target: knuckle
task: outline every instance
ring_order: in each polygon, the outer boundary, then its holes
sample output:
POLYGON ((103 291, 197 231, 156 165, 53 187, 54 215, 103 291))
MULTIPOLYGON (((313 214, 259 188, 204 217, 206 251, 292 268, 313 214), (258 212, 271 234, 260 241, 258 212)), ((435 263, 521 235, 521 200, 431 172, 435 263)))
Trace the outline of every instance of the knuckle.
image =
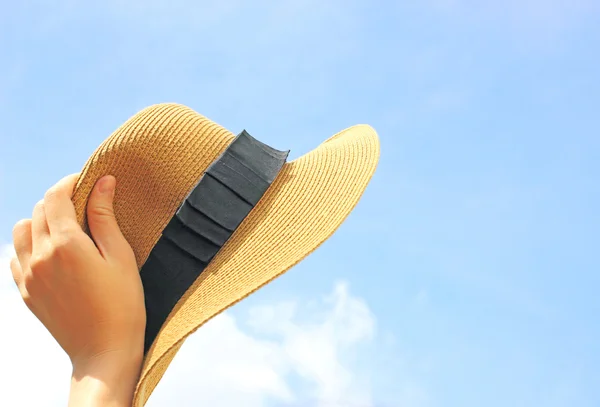
POLYGON ((20 291, 20 292, 22 299, 28 308, 31 309, 33 308, 33 303, 32 298, 28 291, 25 289, 21 290, 20 291))
POLYGON ((67 232, 63 232, 52 237, 52 250, 53 254, 57 255, 61 255, 71 250, 74 245, 74 239, 72 234, 67 232))
POLYGON ((72 224, 64 222, 59 231, 56 232, 52 237, 52 243, 55 248, 65 248, 70 247, 76 244, 80 238, 80 234, 81 230, 77 224, 72 224))
POLYGON ((59 191, 57 187, 55 186, 51 186, 46 192, 44 196, 44 200, 48 201, 49 200, 55 199, 59 194, 59 191))
POLYGON ((51 257, 50 253, 44 252, 46 253, 37 253, 33 254, 30 260, 29 266, 31 270, 32 274, 37 274, 41 272, 47 268, 51 261, 51 257))
POLYGON ((67 222, 66 221, 62 223, 61 231, 60 229, 59 235, 60 234, 68 237, 69 239, 74 240, 78 237, 81 231, 80 225, 73 221, 72 223, 71 221, 67 222))
POLYGON ((36 283, 36 279, 34 277, 33 273, 24 273, 22 283, 23 286, 25 291, 29 292, 33 289, 34 289, 36 283))
POLYGON ((15 236, 19 236, 29 228, 31 224, 31 220, 29 219, 20 219, 14 226, 12 232, 14 237, 15 236))
POLYGON ((88 214, 100 219, 105 218, 111 218, 113 213, 112 208, 108 207, 110 206, 100 205, 96 205, 88 208, 88 214))
POLYGON ((40 200, 34 205, 33 211, 33 215, 34 217, 36 213, 43 213, 44 209, 44 199, 40 200))
POLYGON ((19 261, 16 257, 12 257, 10 263, 10 268, 12 273, 13 279, 18 286, 20 284, 21 276, 21 269, 19 261))
POLYGON ((23 293, 27 293, 27 296, 30 296, 34 298, 44 291, 44 287, 45 287, 48 280, 46 273, 40 273, 39 270, 37 272, 30 268, 28 271, 23 273, 21 281, 18 287, 23 297, 23 293))
POLYGON ((10 266, 12 271, 15 272, 19 270, 20 268, 20 264, 18 258, 15 256, 13 256, 10 261, 10 266))

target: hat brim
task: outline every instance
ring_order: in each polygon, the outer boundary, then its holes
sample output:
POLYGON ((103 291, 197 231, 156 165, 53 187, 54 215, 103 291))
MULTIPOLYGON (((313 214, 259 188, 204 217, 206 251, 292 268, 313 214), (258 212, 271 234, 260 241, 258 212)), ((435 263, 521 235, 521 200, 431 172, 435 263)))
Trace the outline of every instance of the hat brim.
MULTIPOLYGON (((133 406, 143 406, 187 337, 210 319, 265 285, 291 268, 311 253, 333 234, 357 204, 375 171, 379 157, 379 142, 376 132, 369 125, 357 125, 338 133, 307 154, 286 164, 267 192, 173 309, 146 355, 135 393, 133 406)), ((75 189, 73 200, 80 224, 87 231, 85 212, 87 200, 96 181, 106 174, 115 175, 118 183, 115 199, 115 212, 120 228, 133 249, 140 269, 160 236, 162 231, 179 206, 210 164, 224 151, 235 137, 231 132, 184 106, 173 104, 160 104, 145 109, 131 118, 108 138, 96 151, 85 165, 75 189)))

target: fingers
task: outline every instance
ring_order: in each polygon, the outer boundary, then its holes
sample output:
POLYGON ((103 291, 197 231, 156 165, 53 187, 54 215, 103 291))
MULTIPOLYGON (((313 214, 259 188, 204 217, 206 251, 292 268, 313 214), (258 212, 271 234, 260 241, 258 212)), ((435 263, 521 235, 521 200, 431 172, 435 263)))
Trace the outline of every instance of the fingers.
POLYGON ((51 245, 50 239, 52 232, 59 233, 73 224, 78 226, 71 198, 75 184, 80 174, 73 174, 62 179, 45 194, 45 198, 37 203, 33 208, 32 218, 19 221, 13 228, 13 239, 16 255, 11 261, 10 265, 13 278, 18 287, 25 302, 29 305, 29 294, 24 283, 24 276, 31 271, 32 256, 41 256, 51 245))
POLYGON ((75 185, 80 174, 76 173, 63 178, 46 192, 44 199, 44 207, 49 231, 52 236, 59 235, 78 227, 75 209, 71 199, 75 185))
POLYGON ((32 251, 32 223, 31 219, 25 219, 18 222, 13 229, 13 239, 15 251, 19 262, 22 268, 28 268, 30 258, 32 251))
POLYGON ((34 206, 32 217, 32 251, 37 252, 45 246, 50 236, 49 228, 47 223, 43 199, 34 206))
POLYGON ((116 184, 116 179, 112 176, 104 176, 96 184, 89 198, 87 209, 88 224, 94 241, 103 257, 119 257, 124 252, 123 248, 128 247, 128 245, 120 230, 115 217, 113 205, 113 200, 116 184))

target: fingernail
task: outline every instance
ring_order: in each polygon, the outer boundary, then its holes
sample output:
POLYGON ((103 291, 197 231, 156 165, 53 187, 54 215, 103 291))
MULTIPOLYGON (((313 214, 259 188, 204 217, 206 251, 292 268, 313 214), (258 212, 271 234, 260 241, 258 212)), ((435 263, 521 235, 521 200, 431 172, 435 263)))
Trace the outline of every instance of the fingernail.
POLYGON ((99 182, 99 186, 98 186, 100 194, 109 194, 114 195, 114 191, 115 181, 114 177, 110 176, 104 176, 99 182))

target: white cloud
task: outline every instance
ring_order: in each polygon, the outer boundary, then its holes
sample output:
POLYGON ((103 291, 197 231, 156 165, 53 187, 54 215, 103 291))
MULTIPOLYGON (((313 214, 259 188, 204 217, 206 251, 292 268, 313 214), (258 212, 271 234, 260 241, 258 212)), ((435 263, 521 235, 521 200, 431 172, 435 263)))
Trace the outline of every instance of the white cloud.
POLYGON ((70 380, 70 367, 68 359, 45 328, 25 306, 13 281, 9 265, 13 252, 11 245, 1 245, 0 250, 0 359, 2 363, 0 371, 2 378, 2 392, 0 392, 0 405, 13 406, 17 407, 38 405, 53 406, 65 406, 70 380))
POLYGON ((244 331, 230 314, 224 314, 214 319, 189 339, 181 350, 149 402, 149 406, 175 405, 264 406, 273 402, 277 405, 358 405, 366 407, 372 405, 368 373, 352 360, 362 344, 368 344, 375 332, 375 320, 368 307, 362 300, 351 295, 346 284, 341 283, 336 285, 331 295, 309 307, 293 302, 260 306, 251 308, 245 321, 249 332, 244 331))
MULTIPOLYGON (((251 308, 241 317, 228 312, 215 318, 189 338, 175 359, 148 403, 149 407, 170 405, 185 406, 205 405, 259 407, 271 405, 282 406, 309 405, 313 406, 350 405, 365 407, 372 405, 369 369, 360 364, 361 349, 370 343, 375 334, 375 319, 368 307, 360 298, 352 296, 346 284, 338 283, 330 295, 307 304, 296 302, 262 305, 251 308)), ((21 406, 39 405, 63 407, 67 403, 70 373, 70 365, 67 357, 46 330, 24 305, 14 285, 8 265, 13 249, 9 246, 0 246, 0 324, 4 333, 0 336, 0 360, 2 360, 3 390, 0 394, 0 405, 21 406)))
MULTIPOLYGON (((14 253, 13 245, 9 244, 0 245, 0 273, 2 273, 2 276, 7 273, 10 273, 10 265, 9 263, 14 253)), ((0 276, 0 284, 3 284, 6 280, 0 276)))
MULTIPOLYGON (((0 296, 3 291, 11 290, 17 292, 18 291, 12 277, 12 274, 10 268, 10 261, 14 254, 14 249, 12 244, 5 244, 0 246, 0 296)), ((0 313, 3 311, 0 309, 0 313)))
POLYGON ((148 403, 148 407, 169 405, 186 406, 206 405, 259 407, 266 405, 269 398, 287 402, 294 401, 291 389, 284 379, 286 367, 282 361, 285 357, 278 343, 259 339, 243 332, 235 319, 228 312, 215 318, 190 337, 178 354, 148 403))

